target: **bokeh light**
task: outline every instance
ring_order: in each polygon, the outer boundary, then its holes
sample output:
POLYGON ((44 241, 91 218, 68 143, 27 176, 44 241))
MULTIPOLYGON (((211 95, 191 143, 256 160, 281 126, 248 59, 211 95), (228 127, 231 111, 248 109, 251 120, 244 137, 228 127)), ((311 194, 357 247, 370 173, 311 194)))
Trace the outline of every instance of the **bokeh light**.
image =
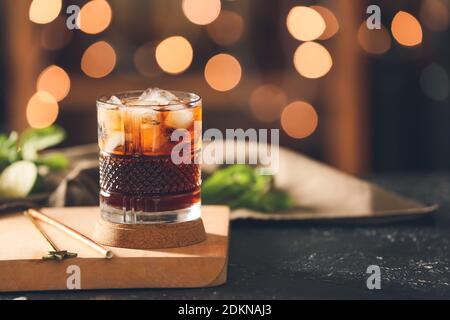
POLYGON ((69 76, 66 71, 56 65, 52 65, 47 68, 42 72, 38 78, 37 85, 37 91, 44 91, 51 94, 57 101, 63 100, 68 94, 70 90, 71 82, 69 76))
POLYGON ((423 0, 422 5, 420 11, 420 15, 421 19, 426 27, 433 31, 444 31, 448 29, 449 25, 449 10, 448 3, 441 0, 423 0))
POLYGON ((209 1, 201 0, 183 0, 182 4, 182 8, 184 13, 188 20, 195 24, 200 25, 206 25, 213 22, 219 16, 221 9, 221 0, 207 0, 209 1))
POLYGON ((112 72, 116 64, 116 55, 115 51, 111 45, 104 41, 99 41, 87 48, 82 57, 81 68, 85 74, 93 78, 100 78, 104 77, 112 72))
POLYGON ((287 97, 284 91, 279 87, 275 85, 267 84, 257 87, 252 93, 250 99, 250 106, 253 113, 258 120, 265 122, 271 122, 279 119, 282 111, 287 102, 287 97))
POLYGON ((94 0, 90 1, 83 6, 80 12, 79 18, 80 28, 83 32, 90 34, 96 34, 100 33, 106 29, 110 25, 112 18, 112 11, 110 6, 108 2, 104 0, 94 0))
POLYGON ((161 69, 166 72, 172 74, 178 74, 184 71, 191 65, 193 57, 193 50, 191 45, 188 40, 183 37, 179 36, 174 36, 166 39, 159 43, 156 49, 156 60, 161 69))
POLYGON ((48 50, 59 50, 63 48, 69 44, 72 38, 73 33, 67 27, 65 18, 59 17, 51 23, 44 25, 41 32, 40 42, 42 47, 48 50))
POLYGON ((305 41, 311 41, 319 38, 324 32, 326 28, 326 24, 324 19, 320 13, 313 9, 309 7, 300 6, 296 6, 291 9, 287 17, 287 21, 286 21, 288 30, 293 37, 298 40, 305 41))
POLYGON ((242 73, 241 65, 237 59, 231 55, 222 53, 214 56, 209 60, 205 68, 205 78, 208 84, 214 89, 218 91, 228 91, 232 89, 237 86, 241 79, 242 73))
POLYGON ((58 104, 55 98, 49 93, 44 91, 41 91, 34 94, 29 101, 27 106, 26 113, 27 120, 30 127, 35 128, 45 128, 53 124, 56 120, 58 116, 59 108, 58 104))
POLYGON ((450 84, 449 77, 445 69, 441 66, 435 63, 433 63, 425 68, 422 74, 420 79, 421 87, 424 93, 431 99, 437 101, 445 101, 449 96, 450 84))
POLYGON ((33 0, 30 6, 29 11, 29 18, 32 22, 40 24, 46 24, 51 22, 57 18, 61 10, 62 6, 62 0, 33 0))
POLYGON ((223 10, 218 18, 212 23, 207 26, 207 31, 212 40, 216 43, 220 45, 225 46, 231 45, 237 42, 241 38, 244 31, 244 22, 243 17, 233 11, 223 10))
POLYGON ((381 29, 377 29, 371 30, 367 28, 366 22, 363 22, 360 27, 358 31, 358 41, 363 50, 368 53, 373 54, 382 54, 388 51, 391 47, 391 37, 386 27, 382 25, 381 29))
POLYGON ((324 40, 332 38, 339 30, 339 23, 337 18, 331 10, 325 7, 321 6, 312 6, 310 7, 320 13, 325 22, 326 26, 325 30, 322 34, 318 39, 320 40, 324 40))
POLYGON ((312 79, 316 79, 325 76, 331 69, 333 65, 333 61, 331 56, 328 50, 323 46, 317 43, 313 42, 305 42, 299 46, 295 52, 294 57, 294 65, 297 71, 304 77, 312 79))
POLYGON ((414 16, 409 13, 403 11, 399 11, 395 16, 392 22, 391 30, 394 37, 400 45, 409 46, 416 46, 422 43, 423 35, 422 28, 418 20, 414 16))
POLYGON ((313 106, 306 102, 301 101, 297 101, 292 103, 285 107, 282 113, 281 120, 281 124, 283 129, 290 137, 298 139, 303 139, 308 137, 314 133, 317 128, 318 124, 318 115, 316 111, 313 106))
POLYGON ((159 68, 155 57, 156 47, 156 43, 150 42, 143 45, 137 49, 133 57, 133 61, 135 66, 139 73, 147 77, 152 77, 157 75, 161 73, 160 68, 159 68))

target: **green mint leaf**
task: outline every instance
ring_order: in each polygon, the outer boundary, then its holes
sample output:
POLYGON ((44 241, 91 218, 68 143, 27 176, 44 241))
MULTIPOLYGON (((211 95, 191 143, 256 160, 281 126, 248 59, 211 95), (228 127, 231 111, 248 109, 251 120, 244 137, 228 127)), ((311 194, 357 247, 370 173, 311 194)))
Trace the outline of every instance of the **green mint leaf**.
POLYGON ((205 180, 202 186, 202 199, 205 203, 218 204, 231 200, 239 196, 249 188, 254 180, 254 172, 252 168, 244 165, 237 165, 218 170, 205 180))
POLYGON ((0 136, 0 170, 2 170, 15 161, 20 160, 19 155, 17 151, 17 144, 18 136, 16 132, 12 132, 9 136, 2 134, 0 136))
POLYGON ((35 161, 38 159, 38 152, 47 148, 52 147, 60 143, 64 140, 66 135, 64 130, 58 126, 51 126, 44 129, 29 129, 22 133, 20 138, 19 145, 21 152, 22 158, 26 160, 35 161))
POLYGON ((260 202, 258 205, 259 209, 264 212, 269 212, 286 211, 291 209, 294 207, 294 203, 293 199, 289 195, 289 194, 283 191, 279 190, 272 190, 267 193, 262 197, 260 202))
POLYGON ((224 204, 229 206, 233 209, 246 208, 257 211, 270 212, 286 211, 294 207, 294 202, 288 193, 274 188, 274 180, 273 176, 260 175, 258 170, 246 165, 235 165, 217 171, 205 181, 202 187, 202 201, 206 204, 224 204))
POLYGON ((50 170, 54 171, 63 170, 67 168, 69 164, 69 160, 68 159, 64 154, 60 153, 49 153, 51 154, 44 155, 39 157, 37 161, 36 161, 38 165, 42 165, 47 166, 50 170))

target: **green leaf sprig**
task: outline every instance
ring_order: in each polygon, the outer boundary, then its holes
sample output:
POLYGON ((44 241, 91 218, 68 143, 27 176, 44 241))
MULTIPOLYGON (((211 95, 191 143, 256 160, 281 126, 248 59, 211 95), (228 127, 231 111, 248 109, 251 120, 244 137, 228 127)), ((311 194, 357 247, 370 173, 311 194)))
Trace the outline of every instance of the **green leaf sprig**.
POLYGON ((260 175, 258 169, 247 165, 234 165, 223 169, 219 169, 206 179, 202 185, 202 202, 205 204, 224 204, 229 206, 233 209, 242 208, 246 208, 257 211, 268 212, 273 212, 286 211, 294 207, 294 202, 287 192, 274 188, 274 176, 260 175))
POLYGON ((48 172, 66 169, 69 163, 65 155, 58 153, 41 154, 40 152, 48 148, 55 146, 64 140, 66 136, 65 132, 60 126, 52 126, 44 129, 27 129, 19 136, 16 132, 12 132, 10 135, 0 134, 0 197, 24 197, 31 193, 36 193, 40 192, 44 189, 43 178, 48 172))

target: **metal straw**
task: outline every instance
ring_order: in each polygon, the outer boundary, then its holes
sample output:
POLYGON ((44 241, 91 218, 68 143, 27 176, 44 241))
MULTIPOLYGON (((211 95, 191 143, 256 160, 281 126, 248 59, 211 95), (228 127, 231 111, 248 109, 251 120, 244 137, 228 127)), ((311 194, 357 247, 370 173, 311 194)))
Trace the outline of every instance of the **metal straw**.
POLYGON ((53 251, 48 251, 48 254, 42 257, 45 260, 62 260, 77 257, 77 253, 73 253, 66 250, 60 250, 57 246, 50 238, 46 233, 31 215, 27 212, 25 212, 25 214, 29 219, 32 223, 33 225, 45 239, 48 243, 52 247, 53 251))
POLYGON ((46 215, 37 209, 28 209, 27 213, 34 218, 41 221, 53 226, 66 234, 88 246, 98 252, 103 256, 109 259, 113 257, 113 253, 109 250, 100 245, 91 239, 87 237, 75 230, 52 218, 46 215))

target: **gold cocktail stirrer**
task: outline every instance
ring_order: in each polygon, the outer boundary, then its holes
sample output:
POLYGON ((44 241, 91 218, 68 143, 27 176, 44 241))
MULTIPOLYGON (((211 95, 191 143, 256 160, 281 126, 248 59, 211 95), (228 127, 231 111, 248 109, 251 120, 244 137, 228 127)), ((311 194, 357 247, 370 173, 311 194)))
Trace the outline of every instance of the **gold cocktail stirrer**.
POLYGON ((86 245, 99 253, 106 258, 109 259, 113 257, 113 253, 109 250, 100 245, 91 239, 85 236, 79 232, 50 217, 46 215, 37 209, 28 209, 27 213, 32 217, 37 220, 44 222, 58 229, 66 234, 71 237, 86 245))
POLYGON ((52 247, 53 251, 48 251, 48 254, 42 257, 45 260, 61 260, 78 257, 76 253, 73 253, 66 250, 60 250, 36 221, 28 212, 25 212, 25 214, 29 219, 40 234, 44 237, 48 244, 52 247))

